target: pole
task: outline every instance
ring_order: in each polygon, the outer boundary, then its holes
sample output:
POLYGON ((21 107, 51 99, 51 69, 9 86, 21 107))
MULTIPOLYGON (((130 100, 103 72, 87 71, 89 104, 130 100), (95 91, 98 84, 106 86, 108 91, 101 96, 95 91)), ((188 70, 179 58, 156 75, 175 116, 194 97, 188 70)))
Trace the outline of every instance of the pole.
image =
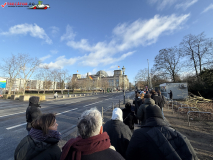
MULTIPOLYGON (((123 92, 124 96, 123 104, 125 104, 125 82, 122 83, 124 83, 124 88, 123 86, 124 94, 123 92)), ((124 76, 124 71, 123 73, 123 78, 124 76)), ((124 81, 124 77, 123 80, 124 81)))
POLYGON ((149 60, 147 58, 148 64, 148 89, 150 89, 150 83, 149 70, 149 60))

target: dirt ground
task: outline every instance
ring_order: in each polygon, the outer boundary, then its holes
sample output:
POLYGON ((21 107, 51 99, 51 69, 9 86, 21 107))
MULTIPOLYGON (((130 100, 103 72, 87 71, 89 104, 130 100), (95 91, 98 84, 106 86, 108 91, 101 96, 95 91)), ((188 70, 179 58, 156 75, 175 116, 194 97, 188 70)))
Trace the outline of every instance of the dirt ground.
POLYGON ((189 139, 196 152, 199 159, 202 160, 213 160, 213 123, 212 118, 209 120, 203 120, 201 115, 201 120, 199 121, 196 119, 190 118, 190 126, 188 126, 188 118, 186 113, 184 114, 180 114, 179 116, 178 112, 174 112, 174 115, 171 108, 170 107, 169 111, 167 107, 164 107, 164 114, 171 126, 184 135, 189 139))

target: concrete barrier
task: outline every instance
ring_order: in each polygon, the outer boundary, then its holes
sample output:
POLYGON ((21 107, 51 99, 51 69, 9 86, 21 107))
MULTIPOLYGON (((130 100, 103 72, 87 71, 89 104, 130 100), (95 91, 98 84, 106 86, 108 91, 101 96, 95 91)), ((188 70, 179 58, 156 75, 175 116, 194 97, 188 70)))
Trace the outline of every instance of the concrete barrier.
POLYGON ((65 94, 64 96, 63 94, 61 98, 65 98, 65 94))
POLYGON ((32 96, 26 95, 22 95, 19 97, 19 101, 29 101, 29 98, 32 96))
POLYGON ((46 96, 44 95, 38 95, 39 98, 40 96, 40 101, 45 101, 46 100, 46 96))
POLYGON ((11 97, 11 95, 9 94, 5 94, 4 96, 3 94, 3 99, 10 99, 11 97))
POLYGON ((76 94, 74 94, 74 97, 76 97, 76 94))
POLYGON ((21 95, 11 95, 11 100, 19 100, 19 96, 21 95))

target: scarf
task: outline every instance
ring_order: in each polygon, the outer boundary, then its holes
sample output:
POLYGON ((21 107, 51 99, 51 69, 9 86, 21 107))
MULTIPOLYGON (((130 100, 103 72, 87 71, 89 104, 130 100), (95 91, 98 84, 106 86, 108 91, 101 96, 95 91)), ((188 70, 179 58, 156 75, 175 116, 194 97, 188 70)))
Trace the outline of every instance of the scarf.
POLYGON ((42 130, 31 128, 30 132, 29 133, 29 134, 32 138, 37 140, 40 141, 44 141, 48 138, 53 137, 51 138, 55 138, 59 140, 61 139, 61 136, 59 132, 54 130, 49 130, 48 134, 44 136, 42 130))
POLYGON ((109 148, 111 144, 110 141, 110 139, 107 133, 108 132, 103 132, 103 133, 92 137, 86 138, 88 139, 82 139, 79 135, 77 138, 71 139, 66 143, 62 149, 62 152, 60 160, 70 159, 75 160, 81 160, 81 155, 87 155, 92 154, 96 152, 102 151, 109 148))

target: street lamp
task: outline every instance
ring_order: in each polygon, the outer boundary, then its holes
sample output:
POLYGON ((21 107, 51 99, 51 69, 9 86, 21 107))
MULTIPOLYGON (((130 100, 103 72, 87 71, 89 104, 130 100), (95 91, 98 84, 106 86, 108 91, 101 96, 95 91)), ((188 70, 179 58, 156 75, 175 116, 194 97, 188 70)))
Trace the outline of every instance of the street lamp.
POLYGON ((123 93, 124 99, 123 104, 125 104, 125 89, 124 76, 125 69, 123 65, 122 72, 123 70, 123 84, 124 82, 123 89, 123 93))

